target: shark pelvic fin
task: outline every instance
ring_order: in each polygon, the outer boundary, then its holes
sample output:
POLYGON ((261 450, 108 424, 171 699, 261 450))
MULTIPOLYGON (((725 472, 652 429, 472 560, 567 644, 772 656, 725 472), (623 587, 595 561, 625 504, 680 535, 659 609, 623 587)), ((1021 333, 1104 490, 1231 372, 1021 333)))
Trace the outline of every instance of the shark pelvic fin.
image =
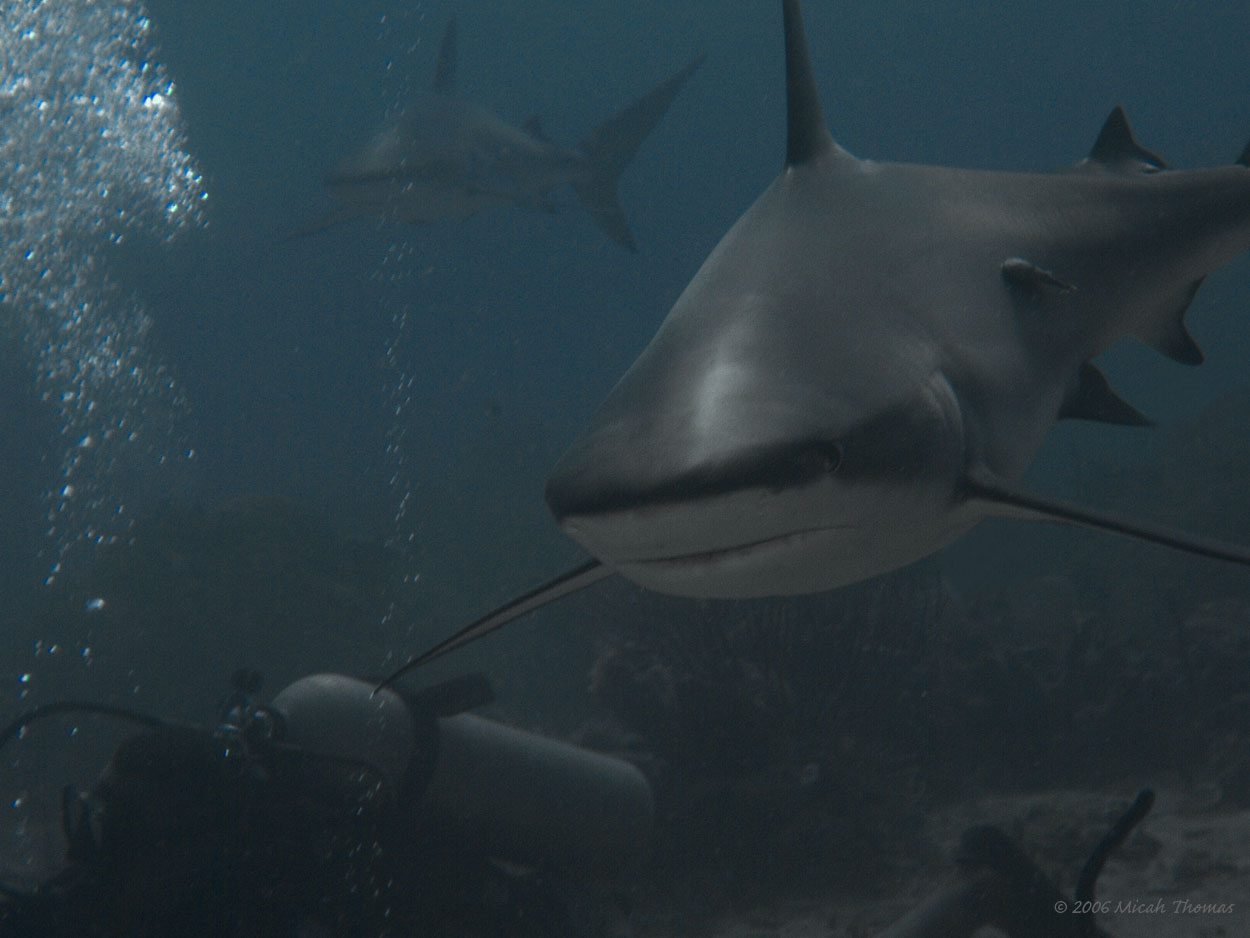
POLYGON ((450 95, 455 93, 455 74, 457 63, 457 31, 456 20, 454 16, 448 22, 442 38, 436 62, 433 90, 438 93, 450 95))
POLYGON ((1151 151, 1140 145, 1134 137, 1123 107, 1116 106, 1107 118, 1089 155, 1088 160, 1110 170, 1126 173, 1142 173, 1159 171, 1167 168, 1166 162, 1151 151))
POLYGON ((1081 365, 1076 382, 1069 390, 1060 408, 1059 419, 1080 419, 1127 426, 1153 426, 1154 422, 1118 395, 1110 386, 1104 374, 1093 364, 1087 362, 1081 365))
POLYGON ((1127 519, 1113 513, 1086 507, 1064 500, 1031 493, 1016 488, 985 470, 970 471, 965 480, 964 491, 967 499, 983 503, 991 515, 1021 520, 1070 523, 1132 537, 1194 554, 1250 567, 1250 547, 1195 535, 1165 525, 1127 519))
POLYGON ((616 187, 619 176, 685 83, 704 60, 701 55, 669 78, 584 136, 578 147, 587 159, 587 171, 571 180, 572 186, 594 221, 615 241, 631 251, 637 250, 617 198, 616 187))
POLYGON ((552 580, 510 601, 467 626, 424 653, 412 659, 377 685, 375 692, 393 683, 409 672, 448 653, 472 642, 535 610, 566 596, 579 591, 611 575, 614 571, 597 560, 590 560, 552 580))

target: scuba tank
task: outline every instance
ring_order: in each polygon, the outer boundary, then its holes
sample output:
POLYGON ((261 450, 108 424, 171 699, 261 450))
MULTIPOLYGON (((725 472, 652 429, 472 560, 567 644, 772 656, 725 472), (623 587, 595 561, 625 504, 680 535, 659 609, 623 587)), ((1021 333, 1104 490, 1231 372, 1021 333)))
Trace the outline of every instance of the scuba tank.
POLYGON ((334 757, 335 763, 356 761, 373 767, 396 796, 396 823, 410 825, 414 837, 440 836, 479 846, 487 855, 520 864, 551 867, 609 880, 636 868, 647 855, 654 813, 653 795, 648 781, 638 768, 623 759, 598 753, 461 711, 476 702, 472 678, 455 680, 428 692, 408 695, 340 674, 317 674, 297 680, 275 696, 268 710, 277 717, 276 740, 311 753, 334 757))

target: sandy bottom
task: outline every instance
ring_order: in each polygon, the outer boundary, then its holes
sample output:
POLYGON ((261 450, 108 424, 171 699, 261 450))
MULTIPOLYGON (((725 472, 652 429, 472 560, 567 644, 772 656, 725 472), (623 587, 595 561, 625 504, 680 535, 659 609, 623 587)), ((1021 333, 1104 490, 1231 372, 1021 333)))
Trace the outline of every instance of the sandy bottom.
MULTIPOLYGON (((1159 791, 1154 809, 1107 863, 1098 883, 1096 901, 1109 911, 1098 916, 1098 925, 1116 938, 1250 938, 1250 810, 1232 810, 1213 805, 1204 792, 1159 791)), ((727 918, 708 931, 717 938, 873 938, 936 890, 959 877, 951 860, 962 831, 973 825, 992 824, 1015 836, 1037 864, 1069 898, 1089 851, 1132 798, 1087 792, 1060 791, 1029 795, 992 797, 951 807, 929 818, 925 836, 932 848, 931 859, 917 864, 916 872, 875 897, 836 897, 761 909, 727 918)), ((976 932, 977 938, 992 938, 1003 933, 988 927, 976 932)))

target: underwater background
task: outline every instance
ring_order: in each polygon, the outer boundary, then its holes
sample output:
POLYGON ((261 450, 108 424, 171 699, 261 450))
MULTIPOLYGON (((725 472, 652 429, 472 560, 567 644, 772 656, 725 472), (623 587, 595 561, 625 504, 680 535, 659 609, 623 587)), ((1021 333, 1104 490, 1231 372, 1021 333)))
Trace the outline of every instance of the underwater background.
MULTIPOLYGON (((556 574, 581 558, 548 516, 541 494, 548 471, 618 377, 638 354, 711 248, 780 169, 785 114, 779 4, 604 0, 593 2, 0 2, 0 702, 11 713, 65 696, 117 702, 170 717, 209 720, 234 668, 256 667, 272 689, 318 669, 377 677, 500 602, 556 574), (536 113, 552 138, 567 144, 694 56, 708 55, 620 181, 620 199, 640 250, 630 255, 603 236, 569 192, 554 215, 511 207, 418 228, 363 218, 305 238, 287 236, 330 207, 323 175, 430 82, 442 28, 454 14, 460 33, 459 90, 515 124, 536 113)), ((1153 773, 1218 780, 1250 805, 1250 765, 1202 739, 1244 738, 1250 582, 1244 571, 1091 532, 987 524, 940 555, 878 582, 795 601, 699 602, 646 594, 615 580, 531 616, 430 670, 430 679, 481 667, 495 683, 498 713, 557 732, 634 747, 671 779, 669 817, 720 794, 765 830, 696 829, 684 846, 668 844, 674 865, 705 862, 717 837, 739 844, 788 837, 792 865, 851 868, 867 832, 903 838, 930 805, 973 788, 988 791, 1148 777, 1153 773), (865 831, 829 806, 855 800, 865 831), (821 793, 795 809, 791 789, 821 793)), ((1180 168, 1232 163, 1250 135, 1250 6, 1241 3, 1045 2, 1026 6, 940 0, 805 4, 815 74, 833 137, 859 157, 987 168, 1049 170, 1087 154, 1107 112, 1124 106, 1143 144, 1180 168)), ((1127 341, 1102 364, 1119 392, 1160 423, 1154 431, 1059 425, 1028 477, 1034 488, 1245 543, 1250 532, 1250 266, 1241 258, 1207 279, 1187 320, 1208 361, 1189 370, 1127 341)), ((760 883, 769 864, 721 844, 710 880, 760 883)), ((17 835, 21 795, 0 803, 0 843, 35 850, 17 835)), ((4 790, 21 791, 60 767, 25 759, 4 790)))

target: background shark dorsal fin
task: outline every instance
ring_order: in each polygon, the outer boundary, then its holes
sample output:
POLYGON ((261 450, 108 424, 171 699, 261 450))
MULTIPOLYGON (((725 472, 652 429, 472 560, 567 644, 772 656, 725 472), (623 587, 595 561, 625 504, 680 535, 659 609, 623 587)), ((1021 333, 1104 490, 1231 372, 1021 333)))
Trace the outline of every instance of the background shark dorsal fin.
POLYGON ((457 63, 457 29, 456 20, 454 15, 448 22, 444 32, 436 62, 433 91, 444 94, 452 94, 455 90, 455 74, 457 63))
POLYGON ((1250 167, 1250 142, 1248 142, 1235 162, 1238 165, 1250 167))
POLYGON ((1250 547, 1198 536, 1165 525, 1133 520, 1059 499, 1035 494, 1015 488, 986 470, 969 472, 965 480, 965 493, 968 500, 982 503, 991 515, 1022 520, 1069 523, 1129 536, 1193 554, 1250 566, 1250 547))
POLYGON ((1104 168, 1122 172, 1148 172, 1166 169, 1167 165, 1164 160, 1138 143, 1133 134, 1124 109, 1120 106, 1116 106, 1105 121, 1088 159, 1104 168))
POLYGON ((1103 373, 1091 363, 1085 362, 1080 368, 1076 382, 1065 396, 1058 415, 1060 419, 1080 419, 1127 426, 1153 426, 1153 422, 1136 408, 1123 399, 1112 389, 1103 373))
POLYGON ((787 115, 787 139, 786 166, 801 165, 834 148, 835 144, 828 132, 811 68, 800 8, 798 0, 784 0, 783 8, 785 43, 787 115))

